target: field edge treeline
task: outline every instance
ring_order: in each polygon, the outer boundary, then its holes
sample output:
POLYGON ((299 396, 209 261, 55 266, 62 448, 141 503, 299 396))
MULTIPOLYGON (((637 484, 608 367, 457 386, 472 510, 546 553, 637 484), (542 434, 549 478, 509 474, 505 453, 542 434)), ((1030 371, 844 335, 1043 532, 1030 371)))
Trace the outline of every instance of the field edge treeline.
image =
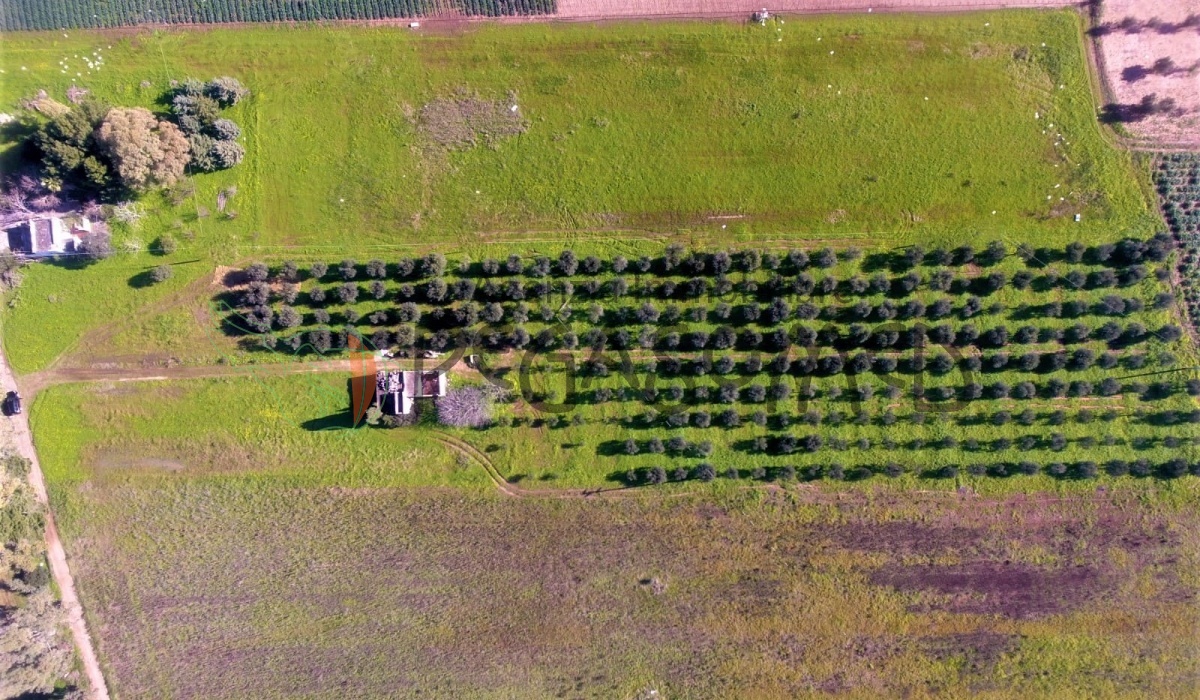
POLYGON ((556 0, 317 0, 313 2, 290 0, 212 0, 208 2, 189 0, 150 0, 140 3, 124 0, 109 2, 105 0, 13 0, 0 9, 0 30, 5 31, 99 28, 162 24, 209 24, 318 21, 329 20, 377 20, 415 18, 442 13, 488 17, 534 15, 550 15, 556 13, 556 0))

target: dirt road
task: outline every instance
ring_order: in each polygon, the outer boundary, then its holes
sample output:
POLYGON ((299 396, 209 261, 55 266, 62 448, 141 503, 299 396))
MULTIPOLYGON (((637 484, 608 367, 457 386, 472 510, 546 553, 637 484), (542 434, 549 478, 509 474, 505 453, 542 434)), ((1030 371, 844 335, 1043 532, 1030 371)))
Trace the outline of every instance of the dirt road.
MULTIPOLYGON (((109 695, 86 624, 63 547, 60 540, 53 515, 49 507, 46 486, 32 439, 26 412, 19 415, 0 418, 4 423, 0 431, 0 444, 11 447, 18 453, 31 461, 30 481, 38 499, 45 505, 47 555, 53 577, 61 593, 61 602, 66 613, 72 636, 90 686, 90 697, 96 700, 108 700, 109 695)), ((16 388, 17 384, 2 352, 0 353, 0 389, 5 393, 16 388)))
POLYGON ((749 18, 751 13, 765 8, 774 13, 794 14, 803 13, 870 12, 938 12, 1012 8, 1051 8, 1075 6, 1081 3, 1065 0, 1015 0, 1007 2, 992 0, 844 0, 779 0, 772 2, 761 0, 557 0, 557 11, 550 19, 581 21, 626 18, 715 18, 726 17, 749 18))

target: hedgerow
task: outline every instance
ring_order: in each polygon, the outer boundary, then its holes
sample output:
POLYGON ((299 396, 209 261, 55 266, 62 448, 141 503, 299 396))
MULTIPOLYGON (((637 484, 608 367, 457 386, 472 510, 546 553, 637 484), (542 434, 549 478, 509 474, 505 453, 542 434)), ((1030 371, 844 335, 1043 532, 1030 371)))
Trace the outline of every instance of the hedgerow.
MULTIPOLYGON (((5 31, 111 27, 145 24, 203 24, 245 22, 287 22, 333 20, 415 18, 430 14, 438 7, 427 0, 316 0, 305 2, 290 0, 122 0, 9 0, 0 10, 0 29, 5 31)), ((503 16, 553 14, 556 10, 555 0, 454 0, 451 5, 467 16, 503 16)))

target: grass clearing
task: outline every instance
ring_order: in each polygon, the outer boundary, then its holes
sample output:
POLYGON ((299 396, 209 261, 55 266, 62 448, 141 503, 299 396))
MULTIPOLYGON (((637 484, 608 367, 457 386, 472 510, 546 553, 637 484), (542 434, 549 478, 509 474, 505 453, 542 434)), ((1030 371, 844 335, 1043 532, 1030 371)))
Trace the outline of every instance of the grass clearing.
MULTIPOLYGON (((1153 697, 1191 697, 1196 675, 1194 590, 1200 581, 1195 478, 1064 480, 1046 476, 920 478, 934 451, 896 450, 845 458, 901 461, 909 472, 897 479, 749 486, 750 479, 668 485, 612 499, 501 498, 478 465, 450 453, 427 428, 345 430, 345 376, 299 376, 55 386, 37 396, 31 418, 54 507, 112 689, 122 698, 342 698, 350 685, 363 697, 632 697, 651 687, 667 697, 966 696, 1120 695, 1135 687, 1153 697)), ((215 266, 248 259, 363 260, 435 248, 449 255, 555 254, 569 242, 581 256, 659 251, 658 235, 703 244, 753 241, 763 247, 946 245, 997 239, 1052 247, 1154 232, 1143 167, 1106 145, 1096 123, 1073 12, 1001 12, 947 16, 812 17, 764 27, 693 23, 479 26, 455 35, 352 26, 6 35, 0 101, 8 105, 42 87, 60 94, 74 81, 118 103, 150 106, 173 79, 234 74, 255 93, 232 114, 247 133, 247 160, 235 170, 197 177, 197 196, 179 208, 153 200, 139 228, 117 230, 118 247, 169 233, 182 240, 171 282, 142 290, 130 282, 163 259, 132 252, 78 271, 38 265, 2 319, 6 349, 18 371, 37 371, 82 339, 84 358, 162 352, 203 363, 224 352, 201 288, 215 266), (488 145, 452 151, 425 143, 415 122, 423 106, 465 90, 499 104, 513 93, 529 131, 488 145), (57 61, 105 45, 104 74, 64 75, 57 61), (236 184, 236 219, 214 215, 217 191, 236 184)), ((598 454, 631 432, 617 422, 555 428, 527 423, 463 435, 525 489, 611 487, 613 475, 651 459, 598 454)), ((1123 457, 1191 454, 1195 425, 1176 425, 1186 450, 1132 442, 1164 431, 1141 422, 1135 399, 1117 399, 1117 421, 1061 427, 1068 440, 1110 433, 1123 457)), ((1019 438, 1024 427, 936 422, 840 427, 847 439, 1019 438)), ((714 440, 713 463, 749 471, 810 458, 764 458, 737 447, 765 430, 748 421, 740 429, 680 429, 691 440, 714 440)), ((601 421, 641 410, 633 401, 578 409, 601 421)), ((960 447, 937 452, 937 463, 992 461, 960 447)), ((1100 459, 1077 443, 1037 460, 1100 459)), ((1035 432, 1064 401, 1022 401, 1040 413, 1035 432)), ((1195 402, 1178 393, 1162 405, 1191 411, 1195 402)), ((821 412, 845 408, 822 393, 821 412)), ((1171 349, 1186 366, 1191 347, 1171 349)), ((1129 293, 1151 298, 1150 282, 1129 293)))
MULTIPOLYGON (((166 262, 314 255, 367 257, 399 245, 465 252, 488 240, 561 241, 602 235, 606 242, 658 232, 703 239, 865 241, 866 245, 951 242, 978 236, 1061 245, 1067 239, 1149 234, 1155 227, 1142 167, 1106 144, 1096 124, 1074 13, 1021 11, 947 16, 813 17, 768 27, 697 23, 480 26, 458 34, 418 33, 392 28, 316 27, 6 35, 0 102, 10 106, 42 87, 57 95, 74 83, 118 104, 152 106, 173 79, 237 75, 255 94, 230 112, 246 132, 246 162, 231 171, 197 177, 198 194, 181 208, 154 200, 139 230, 118 232, 118 242, 192 230, 196 238, 166 262), (422 106, 454 96, 462 88, 490 101, 514 98, 530 127, 526 133, 473 149, 448 151, 424 142, 415 123, 422 106), (106 53, 103 73, 65 74, 57 62, 102 48, 106 53), (215 215, 216 192, 236 184, 236 220, 215 215)), ((38 302, 5 310, 6 346, 19 372, 39 370, 93 325, 127 314, 156 293, 128 288, 128 279, 160 260, 136 254, 99 264, 68 282, 40 268, 29 274, 31 285, 103 290, 120 306, 86 321, 38 302)), ((15 153, 7 140, 0 147, 9 162, 15 153)), ((190 275, 177 269, 176 285, 190 275)))

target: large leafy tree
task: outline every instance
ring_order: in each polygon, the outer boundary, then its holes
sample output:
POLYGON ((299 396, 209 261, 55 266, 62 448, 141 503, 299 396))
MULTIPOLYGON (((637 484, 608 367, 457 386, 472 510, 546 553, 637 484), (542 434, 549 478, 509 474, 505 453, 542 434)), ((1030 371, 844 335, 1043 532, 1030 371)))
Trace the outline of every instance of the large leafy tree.
POLYGON ((169 122, 159 120, 145 108, 112 108, 95 131, 96 143, 112 164, 121 185, 133 190, 143 191, 152 187, 170 185, 182 177, 190 158, 188 142, 178 127, 169 122))
POLYGON ((43 155, 42 162, 47 186, 54 191, 61 190, 66 183, 78 184, 86 188, 99 191, 108 187, 110 183, 110 165, 101 153, 95 137, 96 131, 109 111, 109 106, 96 101, 86 100, 81 104, 51 119, 41 127, 35 137, 35 143, 43 155))

